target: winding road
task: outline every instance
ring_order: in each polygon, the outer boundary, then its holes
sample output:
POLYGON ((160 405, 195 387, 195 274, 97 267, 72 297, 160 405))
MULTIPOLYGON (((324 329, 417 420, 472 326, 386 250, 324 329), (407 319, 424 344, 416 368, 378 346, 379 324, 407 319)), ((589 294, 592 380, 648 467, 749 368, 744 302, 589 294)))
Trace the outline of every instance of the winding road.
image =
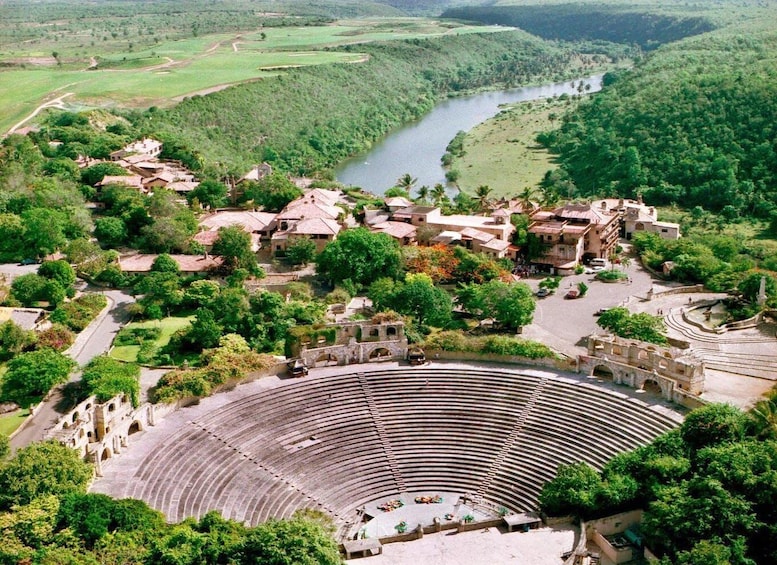
MULTIPOLYGON (((120 290, 101 290, 108 300, 108 305, 89 326, 78 335, 74 344, 66 351, 81 367, 97 356, 108 351, 117 332, 129 319, 128 306, 135 301, 132 296, 120 290)), ((10 441, 13 451, 34 441, 43 440, 46 431, 52 427, 61 416, 64 400, 61 386, 55 388, 39 406, 34 416, 28 418, 24 425, 10 441)), ((80 373, 74 373, 68 383, 80 380, 80 373)))

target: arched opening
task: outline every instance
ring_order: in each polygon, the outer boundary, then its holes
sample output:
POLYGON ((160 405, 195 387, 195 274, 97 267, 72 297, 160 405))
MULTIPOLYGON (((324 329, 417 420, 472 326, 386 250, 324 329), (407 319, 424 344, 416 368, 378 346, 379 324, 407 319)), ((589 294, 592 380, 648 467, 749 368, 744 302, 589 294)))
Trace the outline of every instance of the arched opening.
POLYGON ((100 458, 101 462, 111 458, 112 457, 112 453, 110 448, 107 448, 102 451, 100 458))
POLYGON ((600 364, 594 367, 592 375, 602 380, 612 381, 614 378, 614 374, 611 368, 605 365, 600 364))
POLYGON ((75 411, 72 417, 72 422, 75 423, 79 418, 79 412, 75 411))
POLYGON ((643 388, 646 392, 661 396, 662 391, 657 381, 651 379, 649 379, 644 382, 642 389, 643 388))
POLYGON ((130 426, 128 429, 128 435, 132 435, 135 433, 142 431, 142 427, 139 421, 134 421, 130 426))
POLYGON ((85 436, 85 432, 83 428, 79 430, 79 438, 83 438, 85 436))
POLYGON ((394 326, 390 326, 386 328, 386 333, 388 337, 395 337, 397 334, 397 328, 394 326))
POLYGON ((88 404, 83 408, 86 410, 90 410, 92 406, 90 402, 89 404, 88 404))
POLYGON ((108 407, 108 411, 111 412, 115 411, 115 405, 114 403, 110 403, 108 407))
POLYGON ((643 350, 639 350, 637 357, 641 360, 646 360, 648 359, 648 355, 647 351, 643 350))
POLYGON ((314 366, 317 367, 337 365, 338 364, 338 360, 336 356, 332 354, 328 353, 322 353, 315 361, 314 366))
POLYGON ((391 353, 388 349, 384 348, 377 348, 371 352, 369 356, 369 361, 377 361, 389 359, 391 358, 391 353))

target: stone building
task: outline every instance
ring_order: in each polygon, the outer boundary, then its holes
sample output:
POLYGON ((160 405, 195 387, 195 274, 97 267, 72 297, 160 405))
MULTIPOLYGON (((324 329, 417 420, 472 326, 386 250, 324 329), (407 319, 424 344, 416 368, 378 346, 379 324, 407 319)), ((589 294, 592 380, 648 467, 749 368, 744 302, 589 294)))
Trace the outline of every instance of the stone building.
POLYGON ((666 399, 686 404, 683 399, 688 396, 698 397, 704 390, 705 375, 704 362, 695 356, 692 350, 660 346, 642 341, 626 339, 615 336, 600 336, 594 335, 588 337, 588 355, 578 357, 579 369, 600 377, 610 379, 617 384, 622 384, 644 390, 652 388, 666 399))
POLYGON ((289 357, 302 358, 309 367, 331 365, 344 365, 383 360, 400 360, 406 358, 408 343, 404 331, 404 323, 400 321, 359 321, 325 325, 320 327, 314 326, 298 326, 291 331, 292 336, 287 345, 287 353, 289 357))

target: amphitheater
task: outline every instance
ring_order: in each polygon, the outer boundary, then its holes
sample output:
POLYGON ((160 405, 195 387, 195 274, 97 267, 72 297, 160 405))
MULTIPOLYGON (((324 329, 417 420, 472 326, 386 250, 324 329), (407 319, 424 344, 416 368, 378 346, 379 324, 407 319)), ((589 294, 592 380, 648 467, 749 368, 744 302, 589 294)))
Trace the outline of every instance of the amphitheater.
POLYGON ((678 425, 682 418, 656 397, 645 403, 631 390, 628 395, 599 386, 589 377, 556 374, 544 370, 438 363, 420 367, 376 364, 315 370, 305 379, 264 378, 172 413, 159 423, 129 437, 129 449, 107 462, 91 490, 116 496, 142 499, 174 521, 201 516, 214 508, 229 518, 251 525, 273 518, 289 517, 300 508, 317 508, 334 518, 341 539, 356 537, 371 515, 385 524, 372 535, 380 538, 401 515, 376 509, 387 501, 401 500, 417 512, 404 515, 410 529, 441 515, 443 507, 480 516, 535 510, 541 485, 554 476, 558 464, 585 461, 600 469, 613 454, 643 445, 659 434, 678 425), (415 496, 441 496, 446 506, 412 504, 415 496))

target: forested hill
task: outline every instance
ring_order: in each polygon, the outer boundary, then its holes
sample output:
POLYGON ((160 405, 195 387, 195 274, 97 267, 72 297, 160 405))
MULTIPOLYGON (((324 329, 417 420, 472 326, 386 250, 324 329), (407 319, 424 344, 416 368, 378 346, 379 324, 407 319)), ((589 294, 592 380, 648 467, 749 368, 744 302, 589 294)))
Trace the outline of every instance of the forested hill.
POLYGON ((513 6, 476 6, 452 8, 443 12, 443 17, 516 27, 543 38, 572 41, 585 40, 603 40, 619 43, 637 44, 644 49, 654 48, 659 45, 713 30, 713 23, 702 17, 681 16, 628 10, 622 6, 582 4, 556 4, 552 5, 513 6))
POLYGON ((590 102, 566 117, 559 131, 540 136, 540 141, 559 154, 563 170, 575 184, 579 195, 614 194, 632 197, 640 191, 651 204, 676 203, 689 208, 697 205, 713 211, 721 211, 730 219, 740 215, 767 217, 777 209, 777 34, 774 22, 762 21, 758 25, 736 28, 682 41, 660 49, 632 71, 625 73, 590 102))
POLYGON ((573 54, 572 47, 560 47, 519 31, 355 45, 345 48, 364 53, 369 60, 359 64, 331 65, 292 69, 282 75, 235 87, 203 97, 192 97, 170 110, 148 113, 146 130, 200 151, 208 161, 224 163, 234 170, 246 170, 251 163, 267 161, 279 168, 297 174, 307 174, 333 165, 345 157, 365 149, 376 139, 394 127, 418 117, 430 109, 441 96, 463 90, 494 85, 514 86, 540 79, 549 80, 559 78, 573 54))

